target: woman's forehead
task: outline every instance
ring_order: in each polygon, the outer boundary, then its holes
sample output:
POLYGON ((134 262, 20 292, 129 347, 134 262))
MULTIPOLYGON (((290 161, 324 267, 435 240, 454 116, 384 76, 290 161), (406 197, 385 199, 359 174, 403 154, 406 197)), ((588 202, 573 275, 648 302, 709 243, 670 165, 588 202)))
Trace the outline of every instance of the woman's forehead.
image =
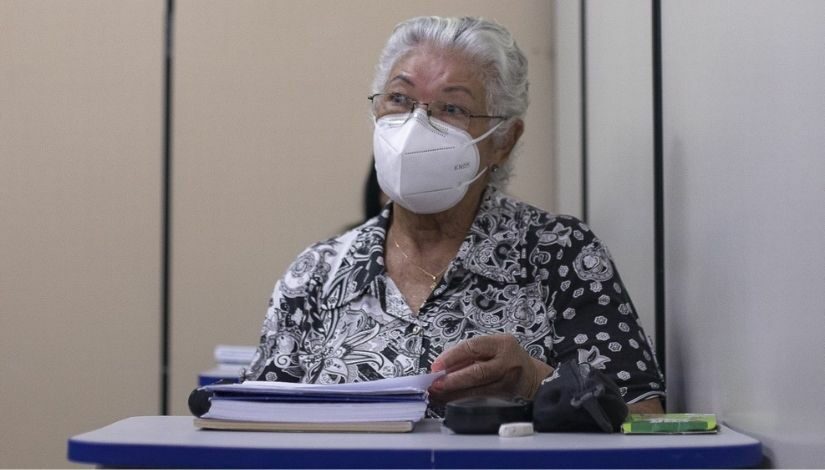
MULTIPOLYGON (((483 100, 485 93, 484 86, 481 77, 481 71, 476 63, 460 53, 426 47, 414 49, 399 59, 392 68, 387 85, 402 85, 417 92, 425 94, 443 93, 456 94, 468 94, 473 100, 483 100)), ((422 101, 428 97, 417 96, 422 101)))

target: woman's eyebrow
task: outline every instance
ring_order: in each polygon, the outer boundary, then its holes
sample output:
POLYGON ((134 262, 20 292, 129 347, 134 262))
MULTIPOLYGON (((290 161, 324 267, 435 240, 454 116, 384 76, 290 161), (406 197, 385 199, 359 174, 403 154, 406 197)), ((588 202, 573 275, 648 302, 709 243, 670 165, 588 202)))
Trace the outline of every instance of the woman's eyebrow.
POLYGON ((402 74, 399 74, 392 78, 389 82, 389 83, 393 83, 397 80, 403 81, 404 82, 410 86, 415 87, 415 85, 411 80, 411 79, 406 76, 402 74))
POLYGON ((449 93, 462 92, 469 96, 472 99, 476 99, 472 92, 469 88, 461 85, 451 85, 444 88, 442 92, 449 93))
MULTIPOLYGON (((448 85, 442 89, 442 93, 461 93, 465 94, 469 97, 474 100, 476 99, 470 88, 463 85, 448 85)), ((413 88, 415 88, 415 83, 405 74, 401 73, 392 78, 388 83, 389 84, 394 82, 399 81, 403 82, 413 88)))

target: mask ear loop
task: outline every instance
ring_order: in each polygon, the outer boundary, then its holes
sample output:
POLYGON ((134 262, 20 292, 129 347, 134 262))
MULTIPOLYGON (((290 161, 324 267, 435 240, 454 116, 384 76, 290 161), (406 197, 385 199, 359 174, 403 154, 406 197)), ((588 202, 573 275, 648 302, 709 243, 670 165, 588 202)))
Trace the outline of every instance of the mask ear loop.
MULTIPOLYGON (((460 186, 468 186, 478 180, 483 174, 489 170, 491 173, 497 171, 498 167, 496 164, 486 166, 472 179, 466 182, 461 184, 460 186)), ((486 132, 477 138, 470 141, 467 145, 474 145, 488 137, 504 123, 504 121, 500 121, 500 122, 491 128, 486 132)))
POLYGON ((482 141, 488 137, 494 132, 502 125, 503 125, 505 121, 503 120, 497 124, 480 136, 472 140, 467 144, 469 145, 473 145, 478 143, 482 141))
POLYGON ((468 186, 476 181, 486 172, 487 172, 490 167, 489 166, 485 166, 475 177, 467 182, 463 183, 462 186, 468 186))

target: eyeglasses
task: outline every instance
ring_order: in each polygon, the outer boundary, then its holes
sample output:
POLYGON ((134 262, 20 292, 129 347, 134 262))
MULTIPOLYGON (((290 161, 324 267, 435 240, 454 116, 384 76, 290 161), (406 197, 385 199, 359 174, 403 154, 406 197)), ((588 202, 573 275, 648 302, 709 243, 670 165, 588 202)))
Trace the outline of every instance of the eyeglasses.
POLYGON ((500 119, 507 119, 506 116, 483 115, 475 114, 460 106, 450 103, 438 101, 427 103, 419 102, 406 95, 399 93, 377 93, 367 97, 372 103, 372 114, 377 118, 393 114, 411 114, 419 106, 426 106, 427 115, 467 131, 472 118, 500 119))

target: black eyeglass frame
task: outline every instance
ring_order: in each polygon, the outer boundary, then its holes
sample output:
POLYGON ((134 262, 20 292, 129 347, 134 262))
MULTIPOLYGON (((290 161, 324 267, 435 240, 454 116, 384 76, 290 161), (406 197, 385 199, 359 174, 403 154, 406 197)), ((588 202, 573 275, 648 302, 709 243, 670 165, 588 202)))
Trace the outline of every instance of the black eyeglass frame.
MULTIPOLYGON (((412 103, 408 112, 413 113, 416 108, 420 105, 426 106, 427 116, 431 117, 432 113, 429 107, 430 103, 426 103, 415 100, 408 96, 402 93, 392 92, 384 92, 380 93, 376 93, 367 97, 370 102, 375 103, 374 99, 379 96, 396 95, 403 96, 409 99, 412 103)), ((470 114, 468 112, 467 117, 471 119, 474 118, 501 119, 505 120, 510 118, 508 116, 492 115, 470 114)), ((458 107, 460 109, 464 109, 463 107, 450 103, 445 102, 443 103, 458 107)))

